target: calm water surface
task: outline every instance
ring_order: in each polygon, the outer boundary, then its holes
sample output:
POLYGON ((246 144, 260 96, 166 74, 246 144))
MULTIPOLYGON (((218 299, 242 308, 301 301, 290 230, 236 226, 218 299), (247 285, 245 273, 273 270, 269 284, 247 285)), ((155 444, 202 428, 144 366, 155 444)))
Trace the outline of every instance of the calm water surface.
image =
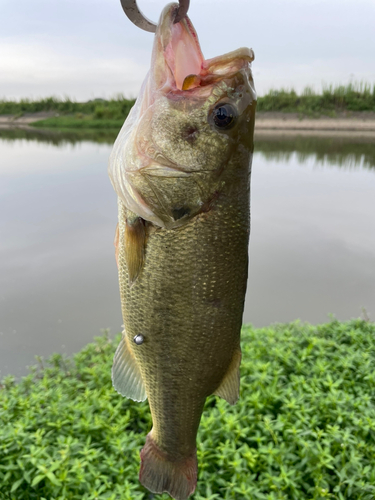
MULTIPOLYGON (((107 177, 106 167, 113 137, 106 135, 87 139, 70 134, 54 136, 2 131, 0 138, 0 375, 26 373, 26 366, 34 363, 34 354, 47 356, 56 351, 70 354, 80 349, 104 328, 110 328, 113 335, 120 331, 122 323, 113 242, 117 216, 116 197, 107 177)), ((250 247, 250 273, 244 320, 258 326, 298 319, 315 323, 327 321, 329 312, 341 320, 360 315, 362 306, 374 320, 375 309, 375 142, 364 138, 300 138, 258 136, 253 162, 252 187, 252 223, 250 247)))

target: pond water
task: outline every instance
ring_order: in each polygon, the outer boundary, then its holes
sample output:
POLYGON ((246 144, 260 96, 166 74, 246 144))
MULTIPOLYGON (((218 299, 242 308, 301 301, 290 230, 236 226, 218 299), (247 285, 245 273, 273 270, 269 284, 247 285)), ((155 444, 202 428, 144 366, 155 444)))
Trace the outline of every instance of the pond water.
MULTIPOLYGON (((106 328, 111 328, 111 336, 120 331, 122 323, 113 242, 117 216, 116 197, 107 176, 107 161, 114 138, 113 134, 89 135, 30 133, 22 131, 0 131, 0 377, 9 373, 20 375, 27 372, 26 365, 35 364, 34 355, 48 356, 55 351, 70 354, 77 351, 106 328)), ((328 321, 330 313, 342 320, 360 316, 364 307, 373 320, 375 312, 375 139, 362 137, 279 136, 257 136, 252 175, 252 225, 250 243, 250 271, 244 321, 259 326, 298 319, 315 323, 328 321)))

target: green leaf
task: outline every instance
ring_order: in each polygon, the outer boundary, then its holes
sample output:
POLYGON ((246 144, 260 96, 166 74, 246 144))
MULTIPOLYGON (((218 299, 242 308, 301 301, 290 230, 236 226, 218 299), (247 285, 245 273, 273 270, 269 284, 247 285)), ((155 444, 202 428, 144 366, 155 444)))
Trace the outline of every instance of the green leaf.
POLYGON ((31 484, 32 487, 36 486, 41 481, 45 478, 45 475, 40 474, 35 477, 34 478, 31 484))
POLYGON ((54 484, 57 486, 60 486, 61 484, 60 482, 53 473, 53 472, 50 471, 46 473, 46 477, 54 484))
POLYGON ((22 478, 14 482, 11 488, 11 493, 15 492, 22 483, 25 480, 22 478))

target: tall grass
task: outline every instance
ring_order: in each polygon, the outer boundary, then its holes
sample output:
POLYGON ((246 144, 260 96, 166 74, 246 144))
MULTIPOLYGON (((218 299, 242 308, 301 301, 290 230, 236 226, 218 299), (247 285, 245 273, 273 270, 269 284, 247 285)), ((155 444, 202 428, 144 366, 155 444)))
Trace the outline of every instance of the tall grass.
POLYGON ((134 100, 130 100, 121 95, 108 100, 100 99, 96 99, 85 102, 77 102, 67 97, 63 99, 55 97, 50 97, 38 100, 22 99, 20 101, 4 100, 0 100, 0 115, 16 115, 28 113, 55 111, 56 113, 67 114, 81 113, 86 115, 90 115, 94 118, 101 119, 125 119, 134 103, 134 100))
POLYGON ((305 88, 303 92, 299 94, 294 90, 271 90, 264 96, 258 98, 257 107, 257 111, 288 112, 310 113, 355 111, 375 111, 375 86, 367 83, 349 83, 351 84, 336 86, 330 85, 323 88, 322 92, 317 93, 310 87, 305 88))
MULTIPOLYGON (((368 83, 351 83, 345 86, 325 86, 321 92, 316 92, 308 86, 300 95, 294 90, 270 90, 266 95, 258 97, 257 111, 284 112, 296 112, 306 114, 332 113, 346 111, 375 111, 375 86, 368 83)), ((101 120, 122 119, 126 117, 135 101, 127 99, 121 94, 111 99, 96 99, 85 102, 77 102, 67 97, 63 99, 53 97, 37 100, 21 99, 20 101, 0 100, 0 115, 8 114, 15 115, 45 111, 54 111, 60 114, 67 114, 71 115, 80 113, 91 118, 101 120)))

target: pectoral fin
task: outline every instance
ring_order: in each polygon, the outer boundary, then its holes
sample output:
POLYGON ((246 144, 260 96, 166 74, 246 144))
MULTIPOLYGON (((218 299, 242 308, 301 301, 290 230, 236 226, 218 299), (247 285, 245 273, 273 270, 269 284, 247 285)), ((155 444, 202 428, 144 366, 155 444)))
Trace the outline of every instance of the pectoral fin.
POLYGON ((233 405, 237 402, 239 398, 240 378, 240 373, 239 369, 241 361, 241 350, 237 349, 234 354, 230 365, 220 385, 213 394, 221 397, 226 400, 229 404, 233 405))
POLYGON ((139 402, 147 399, 147 397, 140 371, 134 356, 129 348, 127 339, 124 335, 115 353, 112 369, 112 382, 115 389, 118 392, 123 396, 139 402))
POLYGON ((130 286, 134 283, 142 269, 145 255, 146 237, 146 229, 144 219, 137 217, 132 220, 127 219, 126 224, 124 240, 125 259, 127 264, 130 286))

